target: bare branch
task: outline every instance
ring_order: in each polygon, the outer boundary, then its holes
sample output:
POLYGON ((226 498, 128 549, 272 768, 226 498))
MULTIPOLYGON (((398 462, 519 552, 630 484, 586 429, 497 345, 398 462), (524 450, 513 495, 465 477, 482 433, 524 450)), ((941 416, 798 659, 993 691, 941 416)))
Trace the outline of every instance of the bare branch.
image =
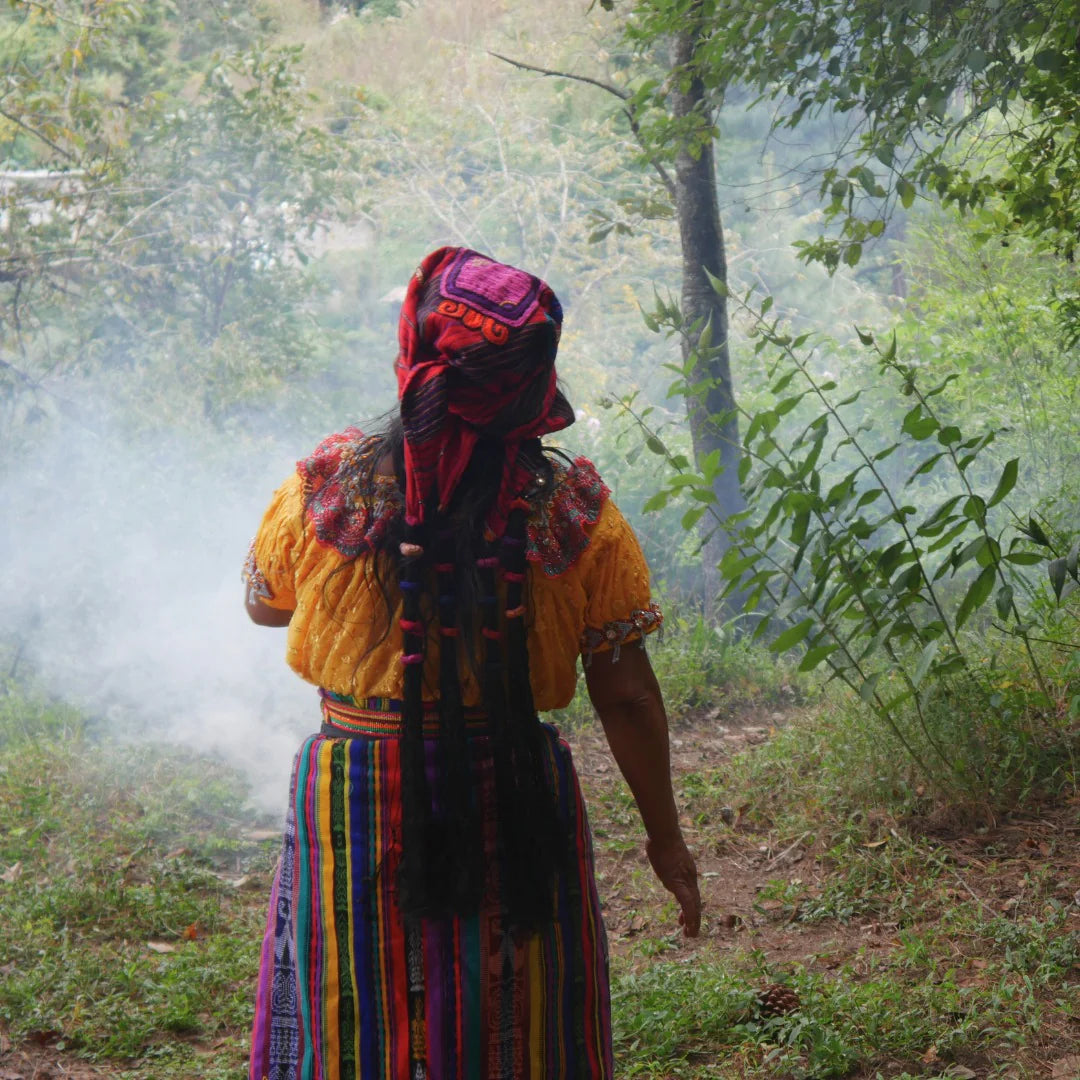
POLYGON ((625 101, 631 96, 629 92, 608 82, 591 77, 540 67, 510 58, 496 52, 489 50, 489 54, 519 69, 533 72, 548 77, 562 78, 581 82, 595 86, 625 101))
POLYGON ((43 134, 27 124, 18 117, 0 108, 0 115, 7 119, 30 134, 39 139, 51 148, 69 161, 77 161, 76 157, 61 147, 43 134))
MULTIPOLYGON (((536 73, 546 77, 561 78, 584 83, 601 89, 617 97, 624 102, 628 102, 631 96, 630 92, 611 83, 588 76, 546 68, 510 58, 488 49, 490 55, 519 69, 536 73)), ((632 108, 626 105, 623 109, 636 140, 657 173, 661 182, 674 201, 675 195, 675 185, 670 175, 662 163, 645 146, 637 119, 632 108)))

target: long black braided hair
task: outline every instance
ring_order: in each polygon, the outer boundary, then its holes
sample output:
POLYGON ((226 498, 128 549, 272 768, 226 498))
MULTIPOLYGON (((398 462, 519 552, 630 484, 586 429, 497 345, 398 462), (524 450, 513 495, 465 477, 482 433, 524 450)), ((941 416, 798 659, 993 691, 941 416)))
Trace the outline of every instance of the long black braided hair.
MULTIPOLYGON (((481 438, 450 504, 443 514, 426 515, 422 526, 403 525, 389 532, 374 562, 387 603, 394 580, 401 590, 404 681, 401 760, 403 816, 402 855, 398 873, 399 904, 404 916, 433 918, 476 913, 493 874, 507 923, 524 932, 534 931, 553 919, 555 876, 571 848, 559 815, 531 687, 527 641, 527 525, 529 514, 551 491, 554 472, 538 439, 524 444, 521 451, 535 483, 515 499, 502 537, 486 538, 483 525, 503 471, 504 446, 499 438, 481 438), (469 739, 460 677, 467 666, 481 686, 495 796, 496 865, 485 859, 478 784, 483 740, 469 739), (424 659, 432 621, 439 632, 438 739, 425 746, 424 659)), ((390 460, 400 486, 404 486, 401 423, 396 419, 389 423, 379 449, 368 460, 372 474, 390 460)))

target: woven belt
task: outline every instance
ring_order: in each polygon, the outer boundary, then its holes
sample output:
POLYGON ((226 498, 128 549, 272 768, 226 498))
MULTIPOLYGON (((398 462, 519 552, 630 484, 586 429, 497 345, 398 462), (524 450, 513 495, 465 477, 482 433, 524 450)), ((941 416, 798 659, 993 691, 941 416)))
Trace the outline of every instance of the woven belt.
MULTIPOLYGON (((324 724, 323 734, 340 737, 360 736, 365 737, 400 737, 402 733, 402 703, 399 699, 381 698, 366 698, 357 702, 344 700, 323 690, 321 695, 324 724), (327 732, 326 727, 335 729, 327 732)), ((466 731, 470 734, 485 734, 489 729, 487 718, 480 710, 465 709, 466 731)), ((425 702, 424 735, 432 738, 439 734, 440 726, 437 702, 425 702)))

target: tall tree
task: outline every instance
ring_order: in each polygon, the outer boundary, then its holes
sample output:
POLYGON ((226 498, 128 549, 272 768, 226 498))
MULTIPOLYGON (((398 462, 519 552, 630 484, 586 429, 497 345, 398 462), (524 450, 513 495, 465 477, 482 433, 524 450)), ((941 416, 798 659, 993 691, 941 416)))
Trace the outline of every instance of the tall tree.
POLYGON ((13 421, 34 413, 69 376, 96 373, 131 402, 220 422, 238 399, 275 383, 303 363, 316 345, 306 306, 316 287, 304 268, 313 231, 349 212, 354 185, 347 172, 351 151, 346 141, 307 122, 308 102, 296 71, 296 51, 252 45, 179 70, 170 36, 160 31, 161 5, 147 0, 104 5, 94 22, 82 19, 74 0, 46 0, 35 19, 12 14, 0 19, 0 62, 8 69, 12 90, 5 98, 0 155, 20 165, 2 174, 6 229, 0 240, 0 405, 13 421), (49 62, 34 62, 34 46, 49 62))
MULTIPOLYGON (((640 51, 637 77, 625 86, 602 79, 544 68, 500 56, 516 66, 548 76, 572 79, 596 86, 619 98, 629 126, 670 200, 678 226, 682 266, 680 301, 681 350, 687 390, 685 400, 696 465, 709 475, 718 518, 725 520, 745 510, 745 503, 738 480, 739 436, 730 358, 726 291, 727 267, 718 198, 714 150, 716 134, 715 103, 698 71, 702 46, 709 40, 702 4, 691 4, 682 21, 673 25, 658 49, 653 42, 640 51)), ((702 529, 706 608, 713 610, 716 591, 716 567, 728 545, 727 532, 711 517, 702 529)))
POLYGON ((797 127, 805 118, 827 110, 849 123, 819 178, 835 231, 805 245, 804 254, 834 268, 842 260, 855 266, 866 242, 881 235, 896 204, 908 206, 921 189, 963 209, 985 205, 995 208, 997 232, 1026 231, 1072 259, 1080 237, 1080 40, 1076 5, 1052 0, 973 0, 965 3, 900 0, 636 0, 629 25, 639 42, 661 41, 686 19, 702 28, 693 68, 708 95, 717 100, 734 84, 749 85, 774 101, 776 127, 797 127), (961 134, 984 134, 997 151, 972 156, 962 151, 961 134))

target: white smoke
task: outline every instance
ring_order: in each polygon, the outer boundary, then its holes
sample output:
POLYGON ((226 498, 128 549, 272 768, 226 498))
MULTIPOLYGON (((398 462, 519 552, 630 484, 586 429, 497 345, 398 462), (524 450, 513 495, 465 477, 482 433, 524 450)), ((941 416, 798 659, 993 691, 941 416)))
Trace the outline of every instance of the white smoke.
POLYGON ((21 644, 21 661, 59 697, 78 705, 114 736, 179 744, 224 757, 251 777, 254 801, 270 809, 284 805, 290 760, 301 738, 320 722, 315 691, 290 671, 284 662, 285 630, 254 626, 244 613, 239 572, 250 540, 275 487, 286 478, 303 448, 224 438, 215 443, 184 433, 160 431, 139 438, 69 426, 0 477, 0 634, 21 644))

